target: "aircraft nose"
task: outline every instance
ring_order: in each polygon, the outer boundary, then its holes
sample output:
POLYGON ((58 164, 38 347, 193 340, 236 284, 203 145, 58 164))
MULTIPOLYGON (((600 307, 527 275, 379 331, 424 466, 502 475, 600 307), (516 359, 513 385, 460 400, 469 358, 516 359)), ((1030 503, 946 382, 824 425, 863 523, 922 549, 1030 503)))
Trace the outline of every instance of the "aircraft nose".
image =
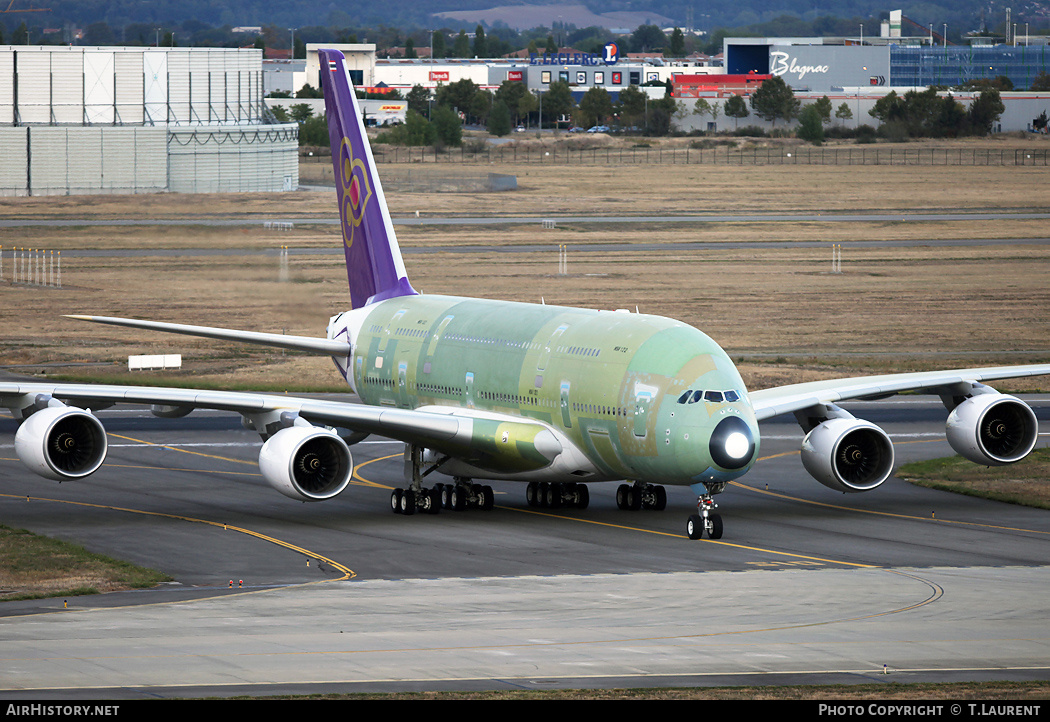
POLYGON ((709 443, 709 449, 712 460, 721 468, 730 470, 743 468, 750 462, 755 453, 756 447, 755 433, 746 421, 737 416, 729 416, 717 424, 711 435, 709 443))

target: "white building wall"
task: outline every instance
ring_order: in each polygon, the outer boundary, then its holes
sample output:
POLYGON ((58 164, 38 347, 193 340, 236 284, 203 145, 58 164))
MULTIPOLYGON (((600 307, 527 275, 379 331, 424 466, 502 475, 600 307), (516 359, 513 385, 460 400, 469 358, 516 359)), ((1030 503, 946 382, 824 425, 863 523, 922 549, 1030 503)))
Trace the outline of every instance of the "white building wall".
POLYGON ((294 190, 298 185, 298 125, 267 123, 262 98, 261 51, 232 49, 0 46, 0 195, 30 195, 152 192, 169 190, 190 192, 294 190))

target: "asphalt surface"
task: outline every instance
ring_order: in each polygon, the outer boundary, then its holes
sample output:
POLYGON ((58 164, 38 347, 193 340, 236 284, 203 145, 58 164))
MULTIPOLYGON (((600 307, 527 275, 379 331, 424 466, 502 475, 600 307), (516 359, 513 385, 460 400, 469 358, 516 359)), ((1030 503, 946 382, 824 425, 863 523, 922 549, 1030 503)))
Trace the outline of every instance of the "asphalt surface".
MULTIPOLYGON (((87 480, 60 484, 37 478, 13 458, 14 421, 0 421, 0 521, 85 544, 90 549, 163 570, 176 580, 155 590, 0 604, 0 697, 119 698, 423 689, 484 689, 1049 678, 1050 513, 924 489, 893 478, 871 493, 843 496, 821 486, 804 472, 797 454, 802 434, 792 418, 763 422, 760 462, 718 499, 726 533, 721 540, 688 541, 683 527, 696 502, 688 489, 670 488, 665 512, 616 510, 613 484, 593 484, 587 510, 542 510, 526 506, 523 484, 496 483, 496 509, 399 516, 389 510, 390 487, 401 485, 401 445, 373 438, 354 446, 357 482, 332 502, 296 504, 267 487, 255 465, 260 441, 231 414, 196 412, 185 419, 156 419, 143 409, 115 408, 100 413, 111 443, 107 465, 87 480)), ((944 410, 936 400, 900 397, 848 405, 858 415, 881 424, 894 439, 898 462, 951 454, 943 437, 944 410)), ((1050 398, 1031 397, 1046 430, 1050 398)))

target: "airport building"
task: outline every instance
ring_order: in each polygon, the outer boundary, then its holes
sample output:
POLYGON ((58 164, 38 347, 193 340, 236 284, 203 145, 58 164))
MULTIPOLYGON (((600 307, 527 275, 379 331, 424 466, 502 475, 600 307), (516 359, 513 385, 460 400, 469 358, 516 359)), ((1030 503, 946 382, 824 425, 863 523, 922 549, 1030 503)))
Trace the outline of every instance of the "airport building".
POLYGON ((250 49, 20 46, 0 46, 0 195, 60 195, 105 193, 278 191, 298 188, 298 124, 277 124, 263 102, 262 51, 250 49))

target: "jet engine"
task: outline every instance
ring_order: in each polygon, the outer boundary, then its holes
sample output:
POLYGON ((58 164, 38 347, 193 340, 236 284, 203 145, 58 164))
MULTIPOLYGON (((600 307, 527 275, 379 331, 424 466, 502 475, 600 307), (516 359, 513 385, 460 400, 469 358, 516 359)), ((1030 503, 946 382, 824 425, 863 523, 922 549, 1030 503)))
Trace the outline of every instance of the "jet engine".
POLYGON ((267 482, 278 491, 291 498, 301 501, 320 501, 332 498, 342 492, 349 484, 353 469, 352 456, 346 444, 334 431, 318 427, 296 425, 281 429, 268 438, 260 451, 259 460, 260 469, 267 482))
POLYGON ((58 405, 45 408, 30 415, 18 428, 15 438, 16 453, 22 462, 34 472, 46 478, 60 481, 83 478, 91 474, 101 466, 106 456, 108 445, 105 431, 102 425, 91 413, 79 408, 58 405))
POLYGON ((1012 396, 998 393, 983 393, 968 398, 957 405, 949 415, 946 426, 947 441, 957 453, 972 462, 988 466, 1006 465, 1021 460, 1033 450, 1038 438, 1038 421, 1032 409, 1022 401, 1012 396))
POLYGON ((813 427, 804 439, 801 452, 802 462, 809 474, 822 484, 834 490, 844 492, 857 492, 868 491, 881 485, 892 473, 894 461, 894 451, 888 435, 880 428, 871 422, 850 417, 830 419, 813 427))

